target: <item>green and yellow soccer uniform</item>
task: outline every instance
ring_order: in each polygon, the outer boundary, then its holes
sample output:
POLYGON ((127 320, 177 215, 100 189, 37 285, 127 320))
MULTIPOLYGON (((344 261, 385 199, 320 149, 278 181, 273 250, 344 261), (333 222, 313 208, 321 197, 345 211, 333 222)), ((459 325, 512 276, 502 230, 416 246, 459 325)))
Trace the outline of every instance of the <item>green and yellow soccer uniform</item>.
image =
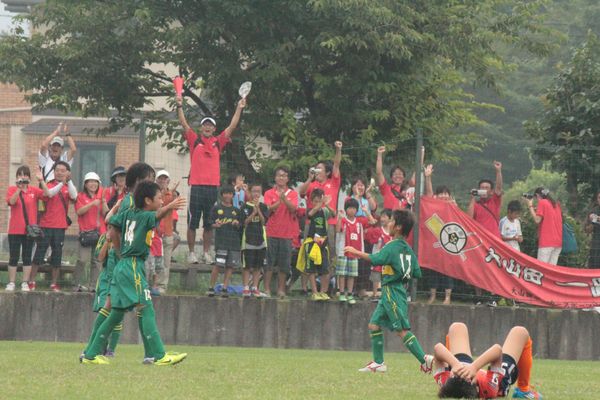
MULTIPOLYGON (((111 247, 108 251, 107 257, 104 259, 103 268, 99 275, 96 286, 96 291, 94 300, 93 311, 98 312, 106 303, 106 298, 110 293, 110 286, 114 269, 118 261, 117 252, 111 247)), ((99 251, 102 247, 99 239, 99 245, 96 249, 95 257, 97 258, 99 251)), ((104 235, 100 237, 103 243, 106 240, 104 235)))
POLYGON ((156 213, 133 208, 124 210, 110 219, 110 224, 118 228, 121 233, 121 259, 114 268, 110 291, 112 307, 127 309, 139 304, 147 304, 152 302, 144 270, 144 262, 148 255, 154 229, 157 223, 156 213))
POLYGON ((395 239, 386 244, 378 253, 369 255, 372 265, 382 265, 382 295, 377 306, 372 315, 370 323, 394 331, 406 330, 410 329, 410 323, 408 317, 408 304, 407 295, 404 284, 410 281, 411 278, 420 278, 422 275, 417 259, 413 251, 404 239, 395 239))
POLYGON ((117 214, 119 214, 127 210, 135 208, 134 202, 133 195, 132 193, 128 193, 124 196, 118 211, 117 214))

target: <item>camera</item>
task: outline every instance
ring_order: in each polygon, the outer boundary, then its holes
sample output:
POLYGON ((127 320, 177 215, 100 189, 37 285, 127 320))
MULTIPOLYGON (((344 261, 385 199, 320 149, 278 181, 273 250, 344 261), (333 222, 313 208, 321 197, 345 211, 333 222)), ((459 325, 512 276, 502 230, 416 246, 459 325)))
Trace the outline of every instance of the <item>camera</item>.
POLYGON ((313 174, 317 174, 321 172, 321 170, 322 169, 313 167, 311 168, 310 169, 310 173, 313 174))
POLYGON ((528 193, 524 193, 523 192, 522 197, 530 200, 534 198, 534 194, 528 193))
POLYGON ((487 190, 481 189, 472 189, 470 192, 470 193, 472 196, 485 197, 487 196, 487 190))
POLYGON ((28 184, 31 182, 27 179, 18 179, 16 183, 17 185, 22 184, 28 184))

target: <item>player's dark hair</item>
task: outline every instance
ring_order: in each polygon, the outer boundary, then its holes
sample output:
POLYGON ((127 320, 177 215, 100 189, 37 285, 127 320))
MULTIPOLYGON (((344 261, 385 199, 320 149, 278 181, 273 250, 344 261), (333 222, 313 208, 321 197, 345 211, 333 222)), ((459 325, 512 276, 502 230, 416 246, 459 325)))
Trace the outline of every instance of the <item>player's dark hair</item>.
POLYGON ((451 192, 449 188, 445 185, 440 185, 436 187, 435 191, 435 195, 439 195, 445 193, 446 193, 451 196, 451 192))
POLYGON ((349 198, 351 199, 346 200, 344 204, 344 209, 345 211, 350 208, 355 208, 358 212, 359 208, 359 204, 357 200, 353 198, 349 198))
POLYGON ((478 188, 480 188, 481 184, 484 183, 489 183, 492 189, 494 189, 494 183, 489 179, 481 179, 478 183, 478 188))
POLYGON ((134 189, 137 183, 145 180, 155 175, 154 169, 149 165, 142 162, 138 162, 131 165, 127 171, 125 184, 128 190, 130 191, 134 189))
POLYGON ((550 201, 552 204, 553 208, 555 208, 557 203, 557 201, 550 195, 550 191, 549 190, 544 188, 545 187, 539 187, 535 189, 534 194, 539 195, 542 199, 546 199, 550 201))
POLYGON ((383 209, 381 213, 381 215, 385 215, 390 219, 391 219, 393 215, 393 211, 390 209, 383 209))
POLYGON ((406 171, 401 166, 397 165, 393 167, 392 168, 390 171, 390 175, 389 173, 390 179, 391 179, 395 171, 400 170, 402 173, 404 178, 406 178, 406 171))
POLYGON ((479 392, 477 386, 476 386, 457 376, 452 376, 447 379, 445 384, 441 387, 438 393, 438 398, 468 399, 479 399, 479 392))
POLYGON ((319 164, 323 164, 325 168, 326 175, 328 178, 331 177, 333 169, 333 165, 332 161, 328 160, 322 160, 317 162, 317 166, 319 164))
POLYGON ((229 184, 225 184, 220 188, 219 192, 221 196, 224 194, 228 193, 233 194, 235 193, 235 190, 233 186, 229 184))
POLYGON ((23 165, 17 168, 16 175, 17 179, 19 175, 24 175, 30 178, 31 178, 31 174, 30 169, 27 165, 23 165))
POLYGON ((231 175, 227 180, 227 183, 233 185, 234 185, 238 177, 243 177, 245 176, 241 173, 231 175))
POLYGON ((55 164, 55 168, 60 165, 64 166, 67 170, 67 171, 71 171, 71 166, 65 161, 64 161, 60 160, 62 161, 57 161, 55 164))
POLYGON ((408 210, 402 209, 398 210, 393 210, 393 216, 394 222, 396 227, 401 226, 401 235, 406 238, 410 233, 414 225, 415 220, 413 213, 408 210))
POLYGON ((316 188, 313 190, 312 191, 310 197, 311 201, 312 201, 317 197, 322 197, 324 196, 324 192, 322 189, 316 188))
POLYGON ((285 172, 289 177, 290 172, 289 168, 285 166, 281 165, 276 167, 274 172, 274 176, 276 176, 279 171, 285 172))
POLYGON ((144 209, 145 203, 145 199, 148 198, 153 199, 160 190, 159 185, 154 182, 146 181, 141 181, 136 187, 133 195, 135 207, 139 209, 144 209))
POLYGON ((509 202, 507 206, 507 211, 510 212, 521 212, 522 210, 521 202, 518 200, 513 200, 509 202))

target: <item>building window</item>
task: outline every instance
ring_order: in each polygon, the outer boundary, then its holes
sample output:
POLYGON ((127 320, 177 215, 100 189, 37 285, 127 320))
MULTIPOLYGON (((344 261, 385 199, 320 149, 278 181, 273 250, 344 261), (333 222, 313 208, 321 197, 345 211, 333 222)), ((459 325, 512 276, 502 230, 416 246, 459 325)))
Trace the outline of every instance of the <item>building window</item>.
POLYGON ((77 143, 77 150, 73 166, 72 179, 77 185, 78 190, 83 189, 83 180, 86 173, 91 172, 95 172, 99 175, 102 182, 102 186, 110 186, 110 175, 115 163, 115 158, 116 144, 98 143, 77 143))

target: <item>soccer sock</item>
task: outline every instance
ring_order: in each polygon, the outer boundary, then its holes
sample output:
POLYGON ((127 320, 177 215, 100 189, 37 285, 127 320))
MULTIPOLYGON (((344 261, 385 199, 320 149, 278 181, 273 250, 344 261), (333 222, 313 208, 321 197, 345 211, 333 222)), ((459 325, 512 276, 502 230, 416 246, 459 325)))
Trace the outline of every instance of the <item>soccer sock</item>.
POLYGON ((419 342, 415 336, 411 332, 407 332, 403 339, 403 342, 405 346, 421 364, 425 364, 425 357, 424 359, 425 354, 419 342))
POLYGON ((109 315, 103 323, 99 327, 91 345, 85 352, 85 357, 92 360, 97 355, 102 353, 106 347, 109 335, 114 329, 114 327, 123 321, 125 310, 121 309, 112 308, 109 315))
POLYGON ((149 344, 145 334, 144 333, 143 321, 141 311, 137 310, 136 313, 138 320, 138 326, 141 338, 142 338, 143 345, 144 351, 144 358, 149 358, 153 357, 152 353, 151 353, 149 344))
POLYGON ((115 351, 119 341, 123 327, 122 321, 121 323, 117 324, 114 329, 110 336, 110 340, 109 342, 108 349, 112 350, 113 352, 115 351))
POLYGON ((518 388, 525 392, 530 390, 529 384, 532 365, 532 341, 533 340, 529 339, 524 347, 520 358, 517 363, 518 373, 517 384, 518 388))
POLYGON ((98 312, 97 316, 94 322, 93 328, 87 345, 84 351, 84 353, 86 353, 92 344, 96 336, 96 334, 99 328, 109 315, 109 311, 105 308, 101 308, 98 312))
POLYGON ((164 346, 157 327, 153 305, 150 303, 142 308, 141 313, 141 317, 143 328, 143 333, 145 336, 148 343, 150 352, 156 361, 164 357, 165 353, 164 346))
POLYGON ((373 331, 370 331, 371 344, 373 357, 373 361, 381 365, 384 361, 383 352, 384 354, 384 339, 382 330, 377 330, 373 331))

